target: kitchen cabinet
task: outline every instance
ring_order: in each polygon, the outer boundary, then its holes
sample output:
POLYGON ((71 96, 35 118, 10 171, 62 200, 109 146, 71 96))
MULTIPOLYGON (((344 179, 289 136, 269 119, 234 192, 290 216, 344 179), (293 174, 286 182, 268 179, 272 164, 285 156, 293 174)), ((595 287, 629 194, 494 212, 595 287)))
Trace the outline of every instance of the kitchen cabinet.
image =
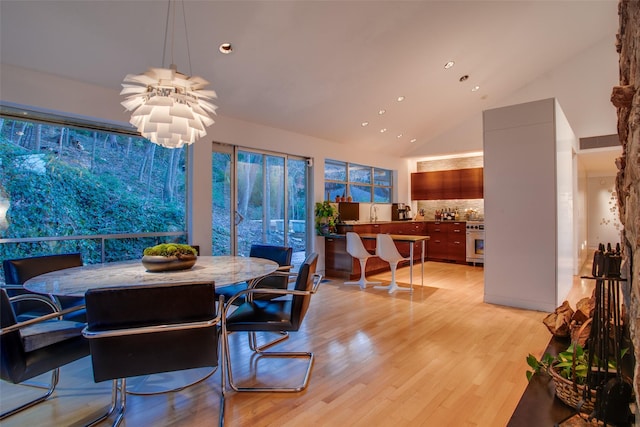
POLYGON ((467 199, 480 199, 484 197, 483 190, 483 168, 470 168, 462 169, 411 173, 411 198, 414 200, 444 200, 467 199))
POLYGON ((456 221, 447 222, 445 221, 429 221, 426 226, 426 231, 430 238, 427 244, 427 259, 437 261, 450 261, 458 263, 466 263, 466 228, 464 222, 456 221))
POLYGON ((340 237, 331 237, 327 236, 325 239, 325 270, 327 276, 336 277, 349 277, 353 269, 353 265, 352 258, 346 250, 346 238, 340 237))
POLYGON ((411 200, 439 200, 444 199, 444 175, 441 171, 427 172, 411 173, 411 200))
POLYGON ((468 169, 461 169, 458 171, 460 175, 460 194, 459 192, 460 199, 479 199, 484 198, 483 185, 483 174, 484 176, 483 168, 470 168, 468 169))

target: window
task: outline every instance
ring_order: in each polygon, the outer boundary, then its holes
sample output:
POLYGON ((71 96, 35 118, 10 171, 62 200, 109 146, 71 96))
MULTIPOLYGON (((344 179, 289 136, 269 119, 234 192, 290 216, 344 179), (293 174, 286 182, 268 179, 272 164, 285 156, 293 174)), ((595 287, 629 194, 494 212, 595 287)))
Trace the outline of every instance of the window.
POLYGON ((390 203, 393 191, 392 172, 388 170, 362 165, 326 159, 325 164, 325 193, 327 200, 335 200, 336 197, 351 196, 354 202, 365 202, 390 203))
POLYGON ((307 159, 282 153, 265 152, 217 143, 213 145, 212 164, 212 202, 213 255, 239 254, 249 256, 251 244, 260 243, 293 247, 294 259, 299 255, 304 259, 307 243, 307 192, 309 168, 307 159))
POLYGON ((23 120, 19 117, 2 114, 0 118, 0 230, 0 259, 66 252, 81 252, 86 263, 140 258, 145 247, 169 240, 183 242, 186 236, 185 213, 186 206, 185 169, 185 149, 166 149, 138 136, 116 131, 96 123, 92 129, 75 126, 50 116, 48 120, 23 120))

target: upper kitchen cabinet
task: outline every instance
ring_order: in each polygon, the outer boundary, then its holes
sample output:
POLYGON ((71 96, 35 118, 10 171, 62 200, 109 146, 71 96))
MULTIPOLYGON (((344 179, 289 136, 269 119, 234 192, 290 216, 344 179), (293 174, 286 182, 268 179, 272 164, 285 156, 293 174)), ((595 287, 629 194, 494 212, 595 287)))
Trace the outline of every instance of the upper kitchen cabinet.
POLYGON ((483 176, 483 168, 471 168, 469 169, 462 169, 458 170, 460 178, 460 199, 482 199, 484 195, 483 189, 484 185, 483 176))
POLYGON ((441 170, 434 172, 420 172, 411 174, 411 200, 438 200, 444 198, 444 175, 441 170))
POLYGON ((469 168, 467 169, 460 169, 439 171, 419 172, 411 174, 411 196, 412 200, 441 200, 464 199, 483 199, 483 168, 469 168))

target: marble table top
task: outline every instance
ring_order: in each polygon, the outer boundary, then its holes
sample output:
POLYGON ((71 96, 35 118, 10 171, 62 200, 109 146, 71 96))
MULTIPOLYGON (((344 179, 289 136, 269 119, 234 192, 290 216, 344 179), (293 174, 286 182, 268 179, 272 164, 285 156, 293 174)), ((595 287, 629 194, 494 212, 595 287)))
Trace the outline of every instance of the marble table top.
POLYGON ((145 285, 171 283, 176 284, 213 280, 217 288, 257 278, 274 272, 278 267, 277 263, 266 259, 251 257, 227 256, 199 256, 196 263, 191 269, 185 270, 161 272, 148 272, 139 260, 127 261, 99 264, 94 264, 60 270, 37 276, 26 281, 24 287, 30 291, 42 294, 47 294, 59 296, 83 296, 88 289, 129 285, 145 285))

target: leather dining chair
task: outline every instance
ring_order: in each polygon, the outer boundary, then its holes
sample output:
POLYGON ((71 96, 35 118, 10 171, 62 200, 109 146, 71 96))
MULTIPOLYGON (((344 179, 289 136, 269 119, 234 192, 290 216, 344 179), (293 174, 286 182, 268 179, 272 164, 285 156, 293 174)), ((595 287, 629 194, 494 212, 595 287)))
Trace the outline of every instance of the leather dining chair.
MULTIPOLYGON (((61 254, 49 255, 3 260, 3 268, 7 292, 11 296, 27 293, 30 293, 21 286, 28 280, 39 275, 68 268, 83 266, 82 254, 78 253, 61 254)), ((14 307, 19 320, 23 320, 32 317, 36 317, 47 313, 41 305, 36 305, 31 301, 21 301, 14 307)), ((57 297, 51 296, 52 300, 57 304, 60 309, 64 309, 84 305, 83 297, 61 296, 57 297)), ((65 316, 65 319, 82 322, 86 321, 84 310, 76 310, 65 316)))
POLYGON ((359 260, 361 273, 359 281, 347 281, 343 283, 346 285, 354 284, 359 285, 361 289, 366 289, 367 285, 376 285, 382 283, 378 281, 368 281, 365 276, 366 264, 368 259, 374 256, 365 247, 359 235, 354 232, 346 232, 346 250, 352 257, 359 260))
POLYGON ((396 281, 396 272, 399 262, 404 261, 408 261, 409 259, 402 256, 398 250, 391 236, 387 234, 377 234, 376 239, 376 253, 381 259, 389 263, 391 272, 391 283, 387 286, 376 286, 376 288, 383 289, 387 289, 391 293, 397 290, 413 290, 410 288, 403 288, 399 287, 396 281))
MULTIPOLYGON (((258 288, 249 288, 235 295, 230 302, 245 295, 273 292, 290 298, 284 299, 263 300, 247 298, 244 303, 231 312, 232 304, 228 304, 224 307, 222 319, 222 340, 225 366, 231 388, 236 391, 243 392, 298 392, 303 390, 307 387, 314 359, 313 352, 268 352, 263 349, 255 350, 256 359, 251 358, 256 364, 259 359, 264 357, 283 358, 304 358, 308 360, 306 371, 303 381, 299 385, 291 387, 275 386, 239 386, 234 380, 232 367, 229 335, 235 332, 249 332, 254 334, 258 332, 298 331, 308 310, 312 294, 316 292, 323 276, 316 274, 316 268, 318 256, 315 252, 307 257, 297 273, 294 289, 276 290, 258 288)), ((279 273, 287 276, 292 273, 279 273)))
MULTIPOLYGON (((112 379, 112 397, 110 410, 95 423, 105 420, 118 408, 113 426, 118 426, 124 416, 126 405, 126 378, 203 367, 217 368, 219 363, 219 317, 216 312, 215 295, 215 285, 211 282, 195 282, 188 284, 167 284, 136 286, 126 286, 91 289, 86 292, 87 325, 83 332, 89 343, 95 383, 112 379)), ((219 424, 224 425, 224 373, 221 368, 220 379, 221 383, 219 424)))
MULTIPOLYGON (((250 249, 249 257, 256 257, 270 260, 278 263, 279 267, 278 271, 283 271, 288 272, 291 268, 291 262, 293 250, 291 247, 273 245, 257 244, 253 244, 250 249)), ((288 285, 288 276, 284 275, 271 275, 261 279, 258 284, 257 282, 252 283, 262 288, 286 289, 288 285)), ((233 285, 221 287, 216 291, 218 295, 224 296, 225 301, 229 301, 237 293, 247 289, 250 285, 245 282, 233 285)), ((254 295, 255 298, 262 299, 270 299, 281 295, 259 294, 261 295, 254 295)), ((233 299, 233 304, 238 305, 244 302, 244 297, 233 299)))
MULTIPOLYGON (((273 274, 248 283, 245 282, 229 286, 221 287, 217 290, 217 295, 222 295, 226 302, 232 301, 232 305, 239 305, 245 302, 246 294, 232 300, 233 296, 245 290, 251 286, 256 286, 261 288, 282 289, 287 289, 290 276, 286 274, 273 274)), ((252 244, 249 256, 267 259, 278 263, 279 267, 278 272, 289 272, 292 267, 291 262, 293 249, 290 247, 274 245, 256 244, 252 244)), ((261 345, 258 344, 255 334, 249 334, 249 345, 252 351, 259 350, 288 339, 288 333, 285 331, 277 331, 278 336, 274 339, 261 345)), ((249 298, 253 298, 266 300, 281 297, 281 295, 265 293, 263 294, 249 294, 249 298)))
MULTIPOLYGON (((34 386, 40 388, 46 388, 46 392, 33 400, 0 414, 1 420, 44 401, 53 394, 58 383, 60 367, 89 355, 89 345, 81 333, 84 323, 58 319, 62 313, 50 299, 36 294, 25 294, 9 298, 5 289, 0 289, 0 378, 16 385, 51 371, 51 380, 47 387, 34 386), (21 322, 17 321, 12 303, 25 301, 41 304, 49 314, 21 322)), ((79 308, 69 308, 66 312, 79 308)))

